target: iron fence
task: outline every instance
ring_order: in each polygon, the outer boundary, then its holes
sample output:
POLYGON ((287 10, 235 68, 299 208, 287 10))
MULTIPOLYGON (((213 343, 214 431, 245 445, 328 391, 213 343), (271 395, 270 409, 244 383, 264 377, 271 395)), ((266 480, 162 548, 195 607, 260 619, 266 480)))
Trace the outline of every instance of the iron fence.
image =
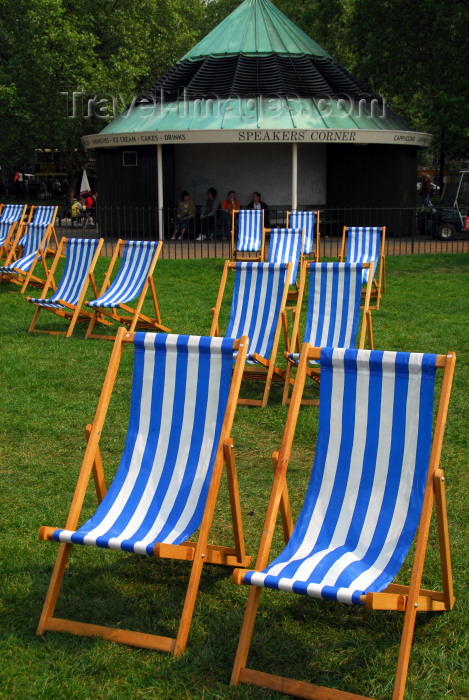
MULTIPOLYGON (((155 207, 99 207, 90 226, 88 221, 76 222, 60 211, 56 231, 63 235, 102 236, 105 241, 103 251, 107 256, 117 239, 154 240, 161 238, 164 242, 162 257, 166 259, 205 258, 228 258, 231 251, 231 236, 227 227, 223 225, 222 212, 218 211, 208 225, 201 220, 199 211, 190 221, 183 239, 173 239, 176 219, 176 208, 165 208, 160 210, 155 207)), ((454 232, 451 238, 442 239, 437 211, 418 212, 415 208, 324 208, 320 210, 321 257, 337 258, 340 254, 343 226, 386 226, 385 255, 436 253, 456 253, 469 252, 469 229, 454 232)), ((268 227, 285 227, 288 207, 273 207, 269 211, 268 227)), ((267 247, 269 238, 267 233, 266 242, 267 247)))

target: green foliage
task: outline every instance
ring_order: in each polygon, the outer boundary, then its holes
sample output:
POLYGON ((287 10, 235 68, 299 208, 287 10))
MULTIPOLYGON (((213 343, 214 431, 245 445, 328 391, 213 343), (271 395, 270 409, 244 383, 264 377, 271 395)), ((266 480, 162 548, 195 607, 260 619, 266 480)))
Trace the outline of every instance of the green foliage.
POLYGON ((0 0, 1 25, 0 30, 0 112, 2 116, 2 138, 0 142, 0 164, 14 166, 34 162, 34 148, 57 148, 68 153, 69 158, 78 168, 83 155, 80 144, 80 136, 100 131, 107 122, 100 117, 119 113, 132 97, 167 69, 197 41, 201 25, 202 7, 198 0, 92 0, 78 0, 72 3, 65 0, 19 0, 14 3, 0 0), (78 111, 76 118, 72 118, 72 92, 84 92, 84 98, 76 100, 78 111), (88 99, 99 102, 96 109, 88 107, 88 99), (68 92, 70 96, 67 107, 67 99, 63 92, 68 92))
POLYGON ((435 0, 423 0, 417 3, 407 0, 396 0, 377 3, 372 0, 353 0, 348 31, 349 45, 353 46, 353 59, 349 69, 386 99, 387 103, 415 129, 433 133, 435 148, 443 151, 450 157, 467 155, 469 148, 469 106, 464 97, 469 91, 469 75, 467 70, 469 5, 461 0, 450 0, 443 4, 435 0))

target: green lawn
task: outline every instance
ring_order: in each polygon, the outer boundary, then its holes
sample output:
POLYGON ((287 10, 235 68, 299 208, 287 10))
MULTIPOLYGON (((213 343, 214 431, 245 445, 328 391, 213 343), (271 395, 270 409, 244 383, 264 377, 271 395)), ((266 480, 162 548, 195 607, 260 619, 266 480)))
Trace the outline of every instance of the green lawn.
MULTIPOLYGON (((92 420, 113 344, 84 338, 85 327, 78 325, 72 338, 27 333, 33 310, 13 284, 2 283, 0 290, 1 405, 0 438, 1 501, 0 512, 0 698, 279 698, 277 694, 244 686, 230 688, 229 681, 248 591, 231 583, 230 569, 205 566, 186 651, 181 658, 53 632, 37 637, 35 632, 56 554, 56 545, 37 540, 40 525, 64 526, 85 447, 84 426, 92 420)), ((452 613, 418 615, 407 685, 407 698, 468 698, 469 605, 466 597, 468 580, 468 491, 467 482, 469 369, 469 259, 467 254, 387 258, 387 289, 379 312, 373 314, 375 348, 436 352, 456 351, 458 357, 442 459, 446 480, 456 602, 452 613)), ((262 596, 249 662, 256 668, 379 698, 390 697, 402 621, 401 613, 376 613, 269 591, 262 596)), ((55 613, 59 616, 173 636, 177 628, 190 564, 159 561, 94 548, 74 547, 55 613)), ((248 554, 256 555, 272 481, 271 453, 279 447, 287 409, 281 405, 281 388, 274 385, 267 409, 238 407, 233 431, 248 554)), ((155 279, 163 323, 177 333, 208 334, 223 264, 221 260, 161 261, 157 264, 155 279)), ((119 461, 128 417, 132 359, 130 348, 124 355, 100 446, 106 475, 112 475, 119 461)), ((289 471, 289 486, 296 515, 306 487, 317 428, 317 407, 302 408, 289 471)), ((228 500, 223 482, 212 534, 213 542, 230 544, 228 500)), ((432 533, 423 583, 427 587, 439 586, 437 539, 432 533)), ((57 328, 62 322, 43 311, 37 327, 57 328)), ((83 519, 93 513, 95 496, 91 483, 83 511, 83 519)), ((95 271, 99 288, 108 261, 101 258, 95 271)), ((274 554, 282 545, 280 526, 274 541, 274 554)))

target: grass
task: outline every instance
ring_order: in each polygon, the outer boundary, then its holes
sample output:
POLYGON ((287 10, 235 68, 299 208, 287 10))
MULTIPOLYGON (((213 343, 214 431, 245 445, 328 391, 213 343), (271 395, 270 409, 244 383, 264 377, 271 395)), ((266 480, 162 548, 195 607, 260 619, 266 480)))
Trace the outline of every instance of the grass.
MULTIPOLYGON (((39 525, 64 525, 84 451, 84 426, 92 420, 113 344, 84 339, 85 327, 78 326, 72 338, 27 333, 33 310, 14 285, 3 283, 0 289, 2 418, 0 422, 0 472, 2 488, 0 511, 0 698, 278 698, 277 694, 244 686, 230 688, 229 681, 247 596, 247 588, 232 585, 229 569, 205 566, 186 651, 181 658, 53 632, 37 637, 35 632, 56 554, 56 545, 37 540, 39 525)), ((407 698, 467 698, 469 608, 466 595, 468 578, 467 397, 469 393, 468 347, 469 259, 465 255, 387 258, 387 289, 380 311, 373 314, 375 348, 437 352, 456 351, 458 358, 442 459, 445 466, 456 603, 451 613, 418 615, 407 685, 407 698)), ((402 622, 400 613, 374 613, 267 591, 262 596, 249 660, 252 667, 380 698, 390 697, 402 622)), ((174 636, 190 571, 187 563, 150 560, 115 552, 74 547, 58 603, 56 615, 174 636)), ((262 529, 272 480, 271 454, 280 444, 287 409, 281 406, 281 388, 274 385, 267 409, 239 407, 233 428, 247 551, 255 557, 262 529)), ((221 260, 161 261, 157 265, 155 279, 163 323, 178 333, 208 334, 223 264, 221 260)), ((112 475, 119 460, 128 417, 132 359, 130 350, 124 354, 101 443, 105 472, 112 475)), ((317 409, 307 406, 301 411, 289 474, 289 485, 296 514, 307 484, 317 428, 317 409)), ((214 542, 229 543, 228 502, 223 483, 211 537, 214 542)), ((439 586, 437 540, 432 533, 424 576, 424 586, 439 586)), ((91 486, 84 502, 83 519, 93 513, 95 497, 91 486)), ((62 321, 42 313, 38 327, 58 327, 62 321)), ((101 259, 95 271, 99 288, 107 261, 101 259)), ((274 540, 274 554, 282 544, 280 527, 274 540)))

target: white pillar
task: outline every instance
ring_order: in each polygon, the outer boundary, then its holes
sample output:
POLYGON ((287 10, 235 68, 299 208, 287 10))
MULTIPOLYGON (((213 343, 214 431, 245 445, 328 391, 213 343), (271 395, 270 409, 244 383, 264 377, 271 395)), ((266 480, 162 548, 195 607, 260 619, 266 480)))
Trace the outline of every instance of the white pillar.
POLYGON ((164 236, 163 227, 163 169, 162 146, 161 144, 157 144, 157 173, 158 195, 158 214, 159 236, 159 240, 163 240, 164 236))
POLYGON ((298 145, 295 141, 292 144, 292 199, 292 210, 297 210, 297 194, 298 156, 298 145))

